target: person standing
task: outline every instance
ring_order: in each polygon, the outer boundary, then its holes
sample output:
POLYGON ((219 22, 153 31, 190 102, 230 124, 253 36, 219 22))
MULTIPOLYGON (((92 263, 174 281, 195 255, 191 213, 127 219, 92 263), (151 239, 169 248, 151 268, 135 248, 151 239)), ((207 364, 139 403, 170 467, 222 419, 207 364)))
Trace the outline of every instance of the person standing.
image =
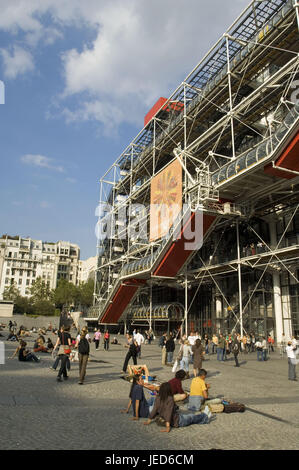
POLYGON ((166 349, 167 357, 167 365, 172 365, 173 359, 173 354, 175 350, 175 343, 171 332, 170 332, 165 345, 166 349))
POLYGON ((240 346, 236 336, 235 336, 234 340, 232 344, 232 352, 234 356, 235 363, 235 367, 240 367, 238 360, 238 355, 240 351, 240 346))
POLYGON ((218 361, 223 362, 224 360, 224 356, 226 344, 225 338, 224 338, 223 334, 220 334, 217 347, 217 359, 218 361))
POLYGON ((216 334, 213 334, 212 339, 212 354, 214 354, 217 349, 218 343, 218 338, 216 334))
POLYGON ((86 338, 86 332, 82 331, 80 335, 80 340, 77 339, 75 348, 78 348, 79 358, 79 380, 78 384, 82 385, 83 384, 86 373, 86 369, 90 351, 89 341, 86 338))
POLYGON ((110 337, 110 335, 107 329, 104 334, 104 350, 108 351, 109 349, 110 337))
POLYGON ((286 351, 288 359, 288 380, 295 381, 297 381, 296 374, 296 365, 297 361, 296 360, 296 356, 295 352, 297 348, 292 344, 292 341, 289 341, 287 347, 286 346, 286 351))
POLYGON ((135 341, 137 342, 138 348, 138 352, 137 354, 138 358, 141 358, 141 345, 145 342, 144 337, 140 332, 140 330, 137 330, 137 332, 134 336, 135 341))
MULTIPOLYGON (((195 333, 192 331, 191 331, 189 336, 188 339, 189 344, 192 349, 192 346, 194 346, 196 339, 195 333)), ((189 362, 193 364, 193 354, 190 358, 189 362)))
POLYGON ((95 333, 94 336, 95 347, 97 351, 99 349, 99 345, 101 336, 101 332, 99 328, 95 333))
POLYGON ((190 357, 192 357, 193 353, 190 345, 187 339, 185 341, 184 345, 181 346, 182 352, 182 357, 181 361, 180 366, 181 369, 185 370, 186 374, 186 378, 189 378, 189 365, 190 357))
POLYGON ((280 347, 280 355, 282 359, 284 355, 284 354, 286 351, 286 344, 287 346, 285 334, 283 333, 281 338, 280 347))
POLYGON ((167 333, 163 333, 159 341, 159 345, 162 349, 162 357, 161 362, 162 360, 162 365, 166 365, 167 358, 166 345, 167 337, 167 333))
POLYGON ((258 337, 258 341, 256 341, 257 360, 260 361, 264 360, 263 359, 263 351, 262 344, 259 338, 258 337))
POLYGON ((204 348, 201 343, 201 339, 196 339, 195 344, 191 347, 193 354, 193 359, 194 357, 193 364, 193 370, 194 376, 195 378, 198 374, 199 370, 202 369, 202 362, 204 355, 204 348))
POLYGON ((134 365, 137 365, 137 347, 138 347, 137 343, 133 337, 129 335, 128 338, 128 344, 129 350, 126 356, 123 366, 123 372, 126 373, 128 365, 130 358, 134 359, 133 360, 134 365))
POLYGON ((265 361, 267 360, 267 345, 266 338, 264 337, 262 337, 262 360, 265 361))
POLYGON ((63 375, 64 380, 68 380, 67 369, 67 363, 69 359, 69 355, 71 351, 71 336, 66 330, 64 326, 61 326, 60 331, 58 334, 58 338, 54 348, 54 350, 59 346, 58 354, 61 358, 61 364, 59 372, 58 371, 57 381, 60 382, 62 381, 61 376, 63 375))

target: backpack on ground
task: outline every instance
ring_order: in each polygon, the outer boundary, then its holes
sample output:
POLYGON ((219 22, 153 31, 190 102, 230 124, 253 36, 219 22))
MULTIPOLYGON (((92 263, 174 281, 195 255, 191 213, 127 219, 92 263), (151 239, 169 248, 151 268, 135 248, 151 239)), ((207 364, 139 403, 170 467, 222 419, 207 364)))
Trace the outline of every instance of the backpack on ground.
POLYGON ((230 403, 228 404, 224 404, 224 413, 242 412, 246 411, 245 410, 245 405, 240 403, 230 403))
POLYGON ((85 338, 81 338, 83 339, 80 339, 78 347, 78 352, 83 355, 88 355, 90 350, 89 343, 87 339, 85 338))

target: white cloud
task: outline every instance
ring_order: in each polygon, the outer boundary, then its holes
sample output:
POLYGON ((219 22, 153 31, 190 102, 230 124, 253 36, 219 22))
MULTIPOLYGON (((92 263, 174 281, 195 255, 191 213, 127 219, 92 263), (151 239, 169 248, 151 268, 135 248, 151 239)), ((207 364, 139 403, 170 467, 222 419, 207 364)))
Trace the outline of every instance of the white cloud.
POLYGON ((93 42, 83 42, 80 47, 61 51, 64 88, 63 98, 77 98, 61 108, 67 122, 93 120, 98 121, 108 130, 124 122, 141 124, 144 115, 160 96, 168 97, 194 67, 249 2, 249 0, 212 0, 208 2, 192 0, 112 0, 44 0, 2 0, 1 8, 0 28, 12 32, 22 31, 26 34, 25 39, 32 47, 38 44, 52 43, 64 33, 66 27, 87 28, 95 32, 93 42), (43 18, 47 13, 47 28, 43 27, 43 18))
POLYGON ((21 161, 22 163, 38 167, 46 168, 52 170, 62 173, 65 171, 63 167, 58 165, 53 164, 53 159, 40 155, 27 154, 21 157, 21 161))
POLYGON ((74 184, 78 181, 76 179, 71 177, 67 177, 66 180, 68 183, 74 184))
POLYGON ((1 49, 0 52, 2 56, 4 68, 4 73, 5 77, 11 79, 15 79, 18 75, 27 73, 34 69, 34 63, 32 54, 26 50, 18 46, 13 46, 12 53, 4 49, 1 49))
POLYGON ((52 206, 49 202, 45 201, 41 201, 39 205, 42 209, 47 209, 52 207, 52 206))
POLYGON ((234 0, 203 2, 196 0, 188 0, 188 7, 184 0, 154 0, 150 2, 143 0, 115 0, 111 2, 101 2, 101 6, 96 17, 99 24, 97 36, 91 45, 86 46, 81 50, 72 49, 64 53, 62 57, 64 69, 65 87, 65 96, 77 96, 82 99, 79 107, 65 109, 64 113, 68 120, 95 120, 111 128, 123 122, 141 124, 144 115, 160 96, 169 96, 228 27, 248 1, 242 0, 238 3, 234 0))

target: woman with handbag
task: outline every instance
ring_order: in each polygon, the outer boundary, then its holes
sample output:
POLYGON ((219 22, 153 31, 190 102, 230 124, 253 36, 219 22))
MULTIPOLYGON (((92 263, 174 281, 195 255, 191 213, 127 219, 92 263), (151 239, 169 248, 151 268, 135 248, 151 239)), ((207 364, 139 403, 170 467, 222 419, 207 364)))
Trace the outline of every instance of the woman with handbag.
POLYGON ((58 332, 58 337, 54 350, 59 346, 58 354, 61 358, 61 364, 59 372, 57 377, 57 381, 60 382, 62 381, 61 377, 63 374, 64 380, 68 380, 67 369, 67 362, 69 358, 69 355, 71 351, 71 336, 66 330, 64 326, 62 326, 59 333, 58 332))

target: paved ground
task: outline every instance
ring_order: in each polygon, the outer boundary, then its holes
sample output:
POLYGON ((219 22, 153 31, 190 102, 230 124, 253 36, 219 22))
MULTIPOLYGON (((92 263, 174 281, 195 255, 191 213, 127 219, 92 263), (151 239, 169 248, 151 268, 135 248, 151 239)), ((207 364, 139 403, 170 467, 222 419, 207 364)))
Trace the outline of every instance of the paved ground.
MULTIPOLYGON (((49 370, 52 360, 50 355, 41 354, 41 363, 24 363, 8 359, 17 344, 5 341, 6 363, 0 366, 0 416, 1 430, 0 449, 72 449, 132 450, 137 449, 160 450, 205 450, 209 449, 248 450, 297 450, 299 446, 299 382, 292 382, 287 380, 287 358, 281 359, 278 353, 272 353, 270 360, 264 363, 256 361, 256 354, 240 355, 241 367, 237 370, 232 359, 222 363, 217 362, 215 355, 208 357, 203 366, 208 370, 208 381, 211 385, 210 395, 223 397, 246 403, 246 413, 216 414, 216 420, 205 426, 195 425, 187 428, 173 429, 170 434, 162 433, 155 423, 143 427, 143 420, 135 422, 119 412, 127 405, 130 385, 121 379, 122 364, 127 350, 122 345, 110 346, 109 352, 94 351, 94 344, 91 345, 92 355, 88 367, 86 382, 83 386, 78 385, 78 364, 73 363, 69 381, 56 383, 56 374, 49 370)), ((169 380, 173 375, 170 368, 161 366, 161 349, 155 344, 143 346, 141 363, 146 363, 150 371, 162 381, 169 380)), ((36 334, 26 340, 31 347, 36 334)), ((190 388, 190 379, 183 383, 186 388, 190 388)), ((6 336, 7 330, 0 333, 6 336)), ((123 336, 119 340, 124 343, 123 336)))

